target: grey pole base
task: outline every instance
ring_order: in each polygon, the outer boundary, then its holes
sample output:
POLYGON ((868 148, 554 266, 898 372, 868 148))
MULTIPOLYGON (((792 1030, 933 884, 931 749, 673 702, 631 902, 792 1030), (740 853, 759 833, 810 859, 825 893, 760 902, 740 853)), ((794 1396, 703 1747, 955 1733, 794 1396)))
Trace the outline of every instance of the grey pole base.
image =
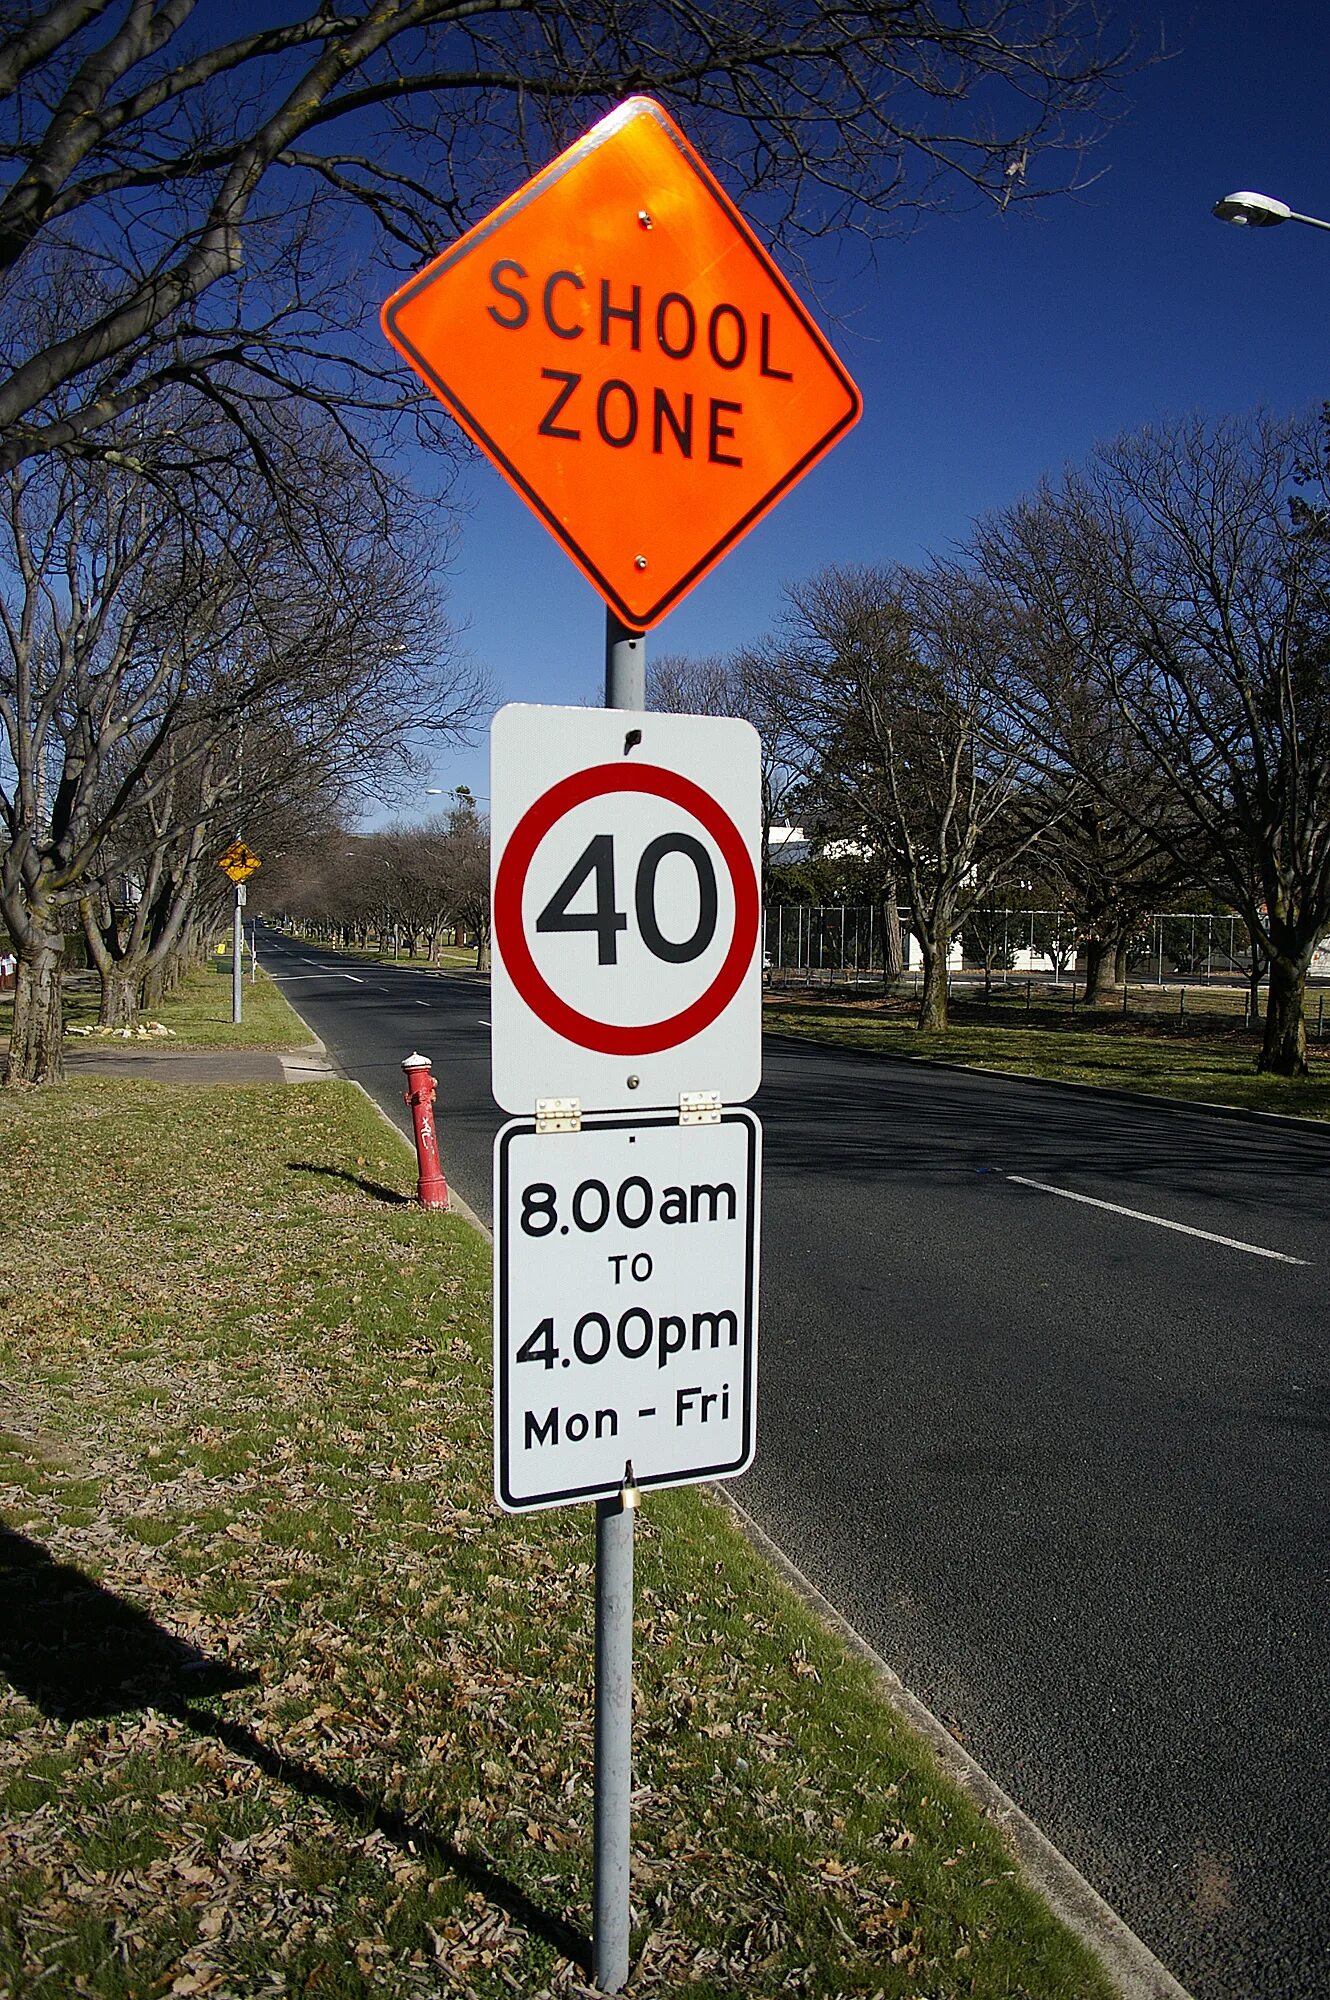
POLYGON ((617 1994, 627 1981, 629 1967, 631 1795, 632 1639, 636 1490, 597 1504, 596 1570, 593 1957, 593 1982, 602 1993, 617 1994))

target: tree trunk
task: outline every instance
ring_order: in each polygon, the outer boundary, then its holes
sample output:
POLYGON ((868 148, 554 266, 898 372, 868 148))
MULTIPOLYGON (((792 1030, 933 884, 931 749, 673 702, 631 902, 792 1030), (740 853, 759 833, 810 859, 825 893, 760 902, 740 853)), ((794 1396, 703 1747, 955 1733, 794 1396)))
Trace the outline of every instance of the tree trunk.
POLYGON ((904 975, 905 961, 896 883, 894 879, 886 885, 880 906, 880 921, 883 940, 884 962, 884 978, 888 984, 896 982, 904 975))
POLYGON ((99 1025, 109 1029, 136 1028, 139 1017, 139 981, 123 962, 112 964, 101 972, 101 995, 99 1011, 99 1025))
POLYGON ((61 978, 62 943, 38 942, 19 952, 10 1049, 5 1078, 6 1086, 63 1082, 63 1012, 61 978))
POLYGON ((477 932, 476 945, 476 968, 477 972, 490 970, 490 949, 489 934, 487 930, 483 929, 477 932))
POLYGON ((1101 937, 1085 938, 1085 988, 1082 1003, 1087 1007, 1099 1006, 1107 999, 1112 989, 1110 973, 1112 958, 1111 945, 1101 937))
POLYGON ((1304 1076, 1308 1073, 1304 1003, 1307 961, 1278 955, 1269 960, 1269 986, 1263 1045, 1258 1064, 1259 1071, 1287 1077, 1304 1076))
POLYGON ((1127 984, 1129 973, 1130 938, 1125 936, 1116 942, 1114 953, 1114 963, 1113 978, 1115 986, 1121 988, 1127 984))
POLYGON ((948 1028, 948 953, 945 944, 940 951, 926 937, 921 939, 923 962, 923 985, 917 1027, 919 1031, 943 1032, 948 1028))

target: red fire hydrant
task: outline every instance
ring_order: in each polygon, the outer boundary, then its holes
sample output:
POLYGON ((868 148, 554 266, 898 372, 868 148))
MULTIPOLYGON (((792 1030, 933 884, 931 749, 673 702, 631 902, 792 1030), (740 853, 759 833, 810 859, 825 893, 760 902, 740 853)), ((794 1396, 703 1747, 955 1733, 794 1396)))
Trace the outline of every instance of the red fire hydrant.
POLYGON ((430 1059, 415 1052, 402 1061, 408 1085, 403 1101, 410 1106, 413 1114, 419 1169, 418 1199, 422 1208, 444 1210, 448 1208, 448 1192, 440 1161, 435 1123, 432 1109, 437 1090, 430 1059))

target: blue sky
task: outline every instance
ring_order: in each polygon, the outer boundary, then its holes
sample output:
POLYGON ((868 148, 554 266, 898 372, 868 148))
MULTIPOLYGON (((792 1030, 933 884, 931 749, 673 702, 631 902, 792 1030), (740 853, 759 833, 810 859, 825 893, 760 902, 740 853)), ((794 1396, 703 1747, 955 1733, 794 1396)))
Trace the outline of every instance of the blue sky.
MULTIPOLYGON (((1182 0, 1182 4, 1111 8, 1137 21, 1144 43, 1157 47, 1161 20, 1175 56, 1127 82, 1121 121, 1086 166, 1100 177, 1080 195, 995 215, 981 211, 926 218, 906 239, 882 245, 870 272, 829 250, 810 301, 864 393, 862 422, 648 637, 653 652, 724 653, 761 635, 778 617, 782 586, 831 562, 912 561, 961 541, 973 519, 1084 456, 1095 441, 1167 414, 1301 408, 1330 397, 1330 236, 1295 224, 1258 232, 1222 226, 1208 212, 1219 195, 1250 187, 1330 219, 1330 128, 1325 111, 1330 62, 1330 7, 1325 0, 1182 0)), ((598 698, 605 617, 600 599, 498 474, 476 456, 459 481, 468 508, 452 576, 452 606, 471 652, 488 667, 502 699, 563 703, 598 698)), ((437 752, 428 783, 488 792, 485 743, 473 751, 437 752)))

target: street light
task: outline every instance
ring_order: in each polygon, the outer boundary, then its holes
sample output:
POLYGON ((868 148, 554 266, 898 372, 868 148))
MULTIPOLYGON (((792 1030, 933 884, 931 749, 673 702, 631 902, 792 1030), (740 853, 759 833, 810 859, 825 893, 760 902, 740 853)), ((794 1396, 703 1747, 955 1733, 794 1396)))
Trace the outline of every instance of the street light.
POLYGON ((1330 230, 1330 222, 1295 212, 1286 203, 1258 192, 1239 191, 1226 196, 1214 205, 1212 212, 1218 219, 1239 227, 1270 227, 1290 220, 1323 230, 1330 230))

